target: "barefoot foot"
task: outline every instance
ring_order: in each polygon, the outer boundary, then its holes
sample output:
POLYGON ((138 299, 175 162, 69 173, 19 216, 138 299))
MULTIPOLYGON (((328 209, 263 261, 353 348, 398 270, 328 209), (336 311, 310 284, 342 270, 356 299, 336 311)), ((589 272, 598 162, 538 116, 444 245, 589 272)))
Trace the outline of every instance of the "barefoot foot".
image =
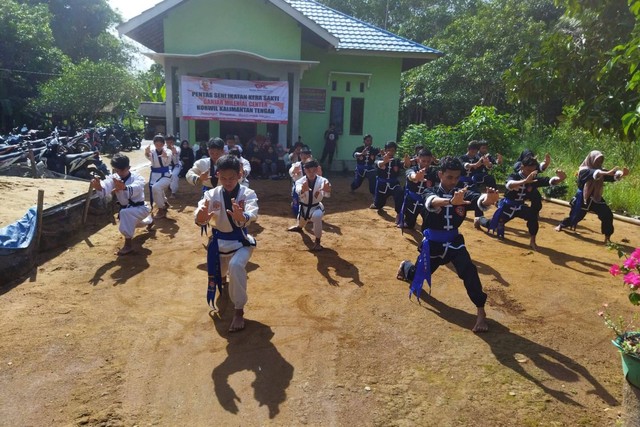
POLYGON ((562 224, 560 224, 553 229, 558 232, 562 231, 563 227, 564 228, 562 224))
POLYGON ((244 313, 242 309, 236 309, 230 326, 228 331, 231 332, 237 332, 242 330, 245 328, 244 313))
POLYGON ((472 330, 474 333, 487 332, 488 330, 488 325, 486 321, 486 313, 484 309, 479 307, 477 310, 477 318, 476 323, 472 330))

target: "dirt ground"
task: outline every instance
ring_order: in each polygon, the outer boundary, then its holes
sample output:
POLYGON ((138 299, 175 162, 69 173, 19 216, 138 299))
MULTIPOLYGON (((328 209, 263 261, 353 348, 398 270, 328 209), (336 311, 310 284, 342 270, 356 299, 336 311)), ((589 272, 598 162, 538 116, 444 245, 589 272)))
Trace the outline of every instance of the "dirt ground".
MULTIPOLYGON (((210 317, 206 301, 205 238, 192 221, 199 190, 184 183, 168 214, 153 233, 140 232, 135 238, 136 254, 118 258, 113 252, 123 243, 116 226, 91 224, 62 249, 40 254, 39 265, 28 278, 0 287, 0 426, 84 425, 121 426, 173 425, 450 426, 614 426, 621 413, 622 379, 619 355, 610 342, 612 336, 596 313, 604 302, 630 313, 623 286, 606 271, 618 257, 602 245, 597 218, 590 214, 576 232, 553 232, 552 227, 568 212, 566 207, 545 203, 542 213, 538 252, 529 251, 525 224, 517 219, 508 224, 505 242, 473 229, 470 219, 461 228, 488 295, 489 333, 473 334, 475 311, 454 271, 444 266, 434 274, 432 294, 420 302, 408 298, 408 286, 394 278, 400 260, 415 259, 419 232, 401 232, 393 226, 393 209, 388 205, 382 213, 367 209, 371 201, 363 185, 354 195, 347 190, 350 177, 332 176, 334 195, 326 201, 324 252, 309 252, 313 239, 309 231, 302 235, 284 232, 293 222, 289 212, 289 187, 286 181, 251 181, 259 197, 260 217, 251 230, 259 242, 250 263, 246 330, 227 334, 231 311, 227 306, 220 319, 210 317)), ((629 248, 639 245, 639 227, 616 221, 614 239, 629 248)))

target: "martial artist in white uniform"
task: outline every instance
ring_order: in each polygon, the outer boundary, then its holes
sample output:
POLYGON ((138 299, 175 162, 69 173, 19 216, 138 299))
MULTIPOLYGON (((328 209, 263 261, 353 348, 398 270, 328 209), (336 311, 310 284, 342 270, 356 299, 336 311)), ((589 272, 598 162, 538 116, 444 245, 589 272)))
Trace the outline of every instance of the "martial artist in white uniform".
POLYGON ((309 220, 313 223, 313 232, 316 238, 312 250, 321 250, 322 225, 322 221, 324 213, 324 208, 322 201, 324 197, 330 197, 331 193, 331 185, 327 179, 318 174, 319 165, 316 160, 308 160, 304 165, 303 169, 305 176, 299 179, 295 183, 295 191, 299 200, 298 225, 289 228, 288 231, 292 231, 301 232, 309 220))
POLYGON ((175 197, 178 191, 179 187, 179 176, 182 169, 182 163, 180 159, 181 149, 179 146, 175 145, 175 137, 169 134, 165 139, 167 146, 171 153, 170 162, 171 176, 170 187, 171 193, 171 197, 175 197))
POLYGON ((161 135, 156 135, 153 140, 154 148, 147 146, 145 150, 145 156, 151 163, 151 173, 149 183, 151 195, 151 208, 155 202, 158 209, 155 218, 162 218, 166 217, 167 205, 165 191, 170 188, 171 180, 171 166, 170 168, 172 154, 170 150, 165 147, 165 138, 161 135))
POLYGON ((125 255, 133 251, 131 241, 135 232, 135 228, 145 226, 150 231, 153 224, 153 219, 150 213, 152 209, 144 202, 145 179, 135 172, 130 171, 130 165, 128 157, 122 154, 117 154, 112 157, 111 165, 117 172, 108 176, 103 180, 96 178, 92 181, 92 186, 102 198, 114 194, 121 207, 119 214, 119 230, 125 238, 125 243, 123 248, 118 251, 117 255, 125 255))
POLYGON ((187 173, 185 178, 188 183, 195 186, 203 186, 203 191, 216 187, 217 183, 215 163, 224 153, 224 141, 220 138, 211 138, 207 143, 209 158, 203 158, 195 161, 193 166, 187 173))
MULTIPOLYGON (((201 226, 213 222, 211 239, 208 250, 209 288, 221 285, 222 277, 229 276, 229 296, 235 307, 235 315, 229 330, 233 332, 244 328, 243 309, 248 299, 247 294, 247 276, 246 267, 257 241, 247 233, 246 227, 257 220, 258 212, 257 196, 253 190, 239 184, 239 180, 241 176, 241 163, 238 158, 232 155, 224 155, 216 162, 219 186, 205 192, 194 214, 196 223, 201 226), (219 256, 219 271, 212 267, 219 256)), ((215 309, 213 297, 208 293, 208 302, 215 309)))

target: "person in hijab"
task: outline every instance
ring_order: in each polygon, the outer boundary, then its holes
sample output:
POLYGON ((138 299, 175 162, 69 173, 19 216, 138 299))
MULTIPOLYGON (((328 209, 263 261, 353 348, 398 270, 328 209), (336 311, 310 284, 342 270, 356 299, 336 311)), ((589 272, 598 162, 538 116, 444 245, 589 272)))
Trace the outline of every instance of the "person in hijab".
POLYGON ((182 168, 179 175, 181 178, 185 178, 188 170, 193 166, 195 159, 195 155, 193 149, 190 145, 188 140, 184 139, 181 143, 180 159, 182 163, 182 168))
POLYGON ((605 243, 609 242, 610 238, 614 231, 613 220, 613 214, 603 197, 603 183, 617 181, 630 174, 628 168, 620 168, 616 166, 609 170, 603 169, 604 156, 600 151, 594 150, 589 153, 580 166, 578 172, 578 190, 571 202, 572 207, 569 216, 563 219, 561 223, 554 230, 560 231, 567 227, 575 229, 577 225, 585 216, 588 211, 596 213, 601 222, 601 232, 604 236, 605 243))

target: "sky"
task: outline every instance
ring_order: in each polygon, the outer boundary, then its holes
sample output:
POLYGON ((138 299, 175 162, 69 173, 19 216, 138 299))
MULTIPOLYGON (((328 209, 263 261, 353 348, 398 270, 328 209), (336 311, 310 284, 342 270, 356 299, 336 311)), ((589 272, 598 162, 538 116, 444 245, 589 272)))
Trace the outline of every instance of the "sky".
POLYGON ((126 21, 138 15, 142 12, 154 6, 162 0, 108 0, 108 2, 114 10, 119 10, 123 17, 125 21, 126 21))
MULTIPOLYGON (((140 14, 144 11, 154 6, 162 0, 108 0, 109 5, 115 10, 119 11, 125 22, 134 17, 140 14)), ((148 70, 153 61, 143 55, 138 55, 138 60, 134 65, 136 69, 144 71, 148 70)), ((140 45, 136 45, 143 51, 149 50, 140 45)))

